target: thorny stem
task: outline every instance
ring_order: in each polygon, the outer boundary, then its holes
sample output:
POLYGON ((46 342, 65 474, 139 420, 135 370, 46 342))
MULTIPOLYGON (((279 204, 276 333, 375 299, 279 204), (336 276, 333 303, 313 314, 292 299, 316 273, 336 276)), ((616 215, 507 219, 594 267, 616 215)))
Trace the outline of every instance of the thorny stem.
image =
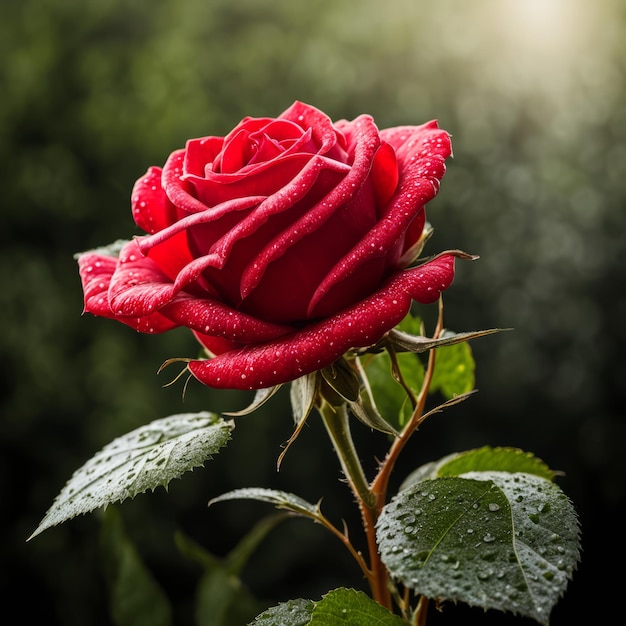
MULTIPOLYGON (((372 482, 371 487, 372 491, 380 495, 384 498, 387 491, 390 476, 397 460, 404 447, 424 419, 424 410, 435 367, 435 349, 431 349, 429 353, 428 362, 424 377, 424 381, 417 399, 417 403, 410 419, 403 429, 399 437, 394 440, 386 457, 380 466, 378 474, 372 482)), ((433 338, 438 338, 443 329, 443 309, 441 298, 439 304, 439 315, 433 338)), ((385 502, 379 502, 380 509, 385 502)))
POLYGON ((380 559, 375 534, 375 525, 378 513, 378 497, 371 491, 356 451, 350 430, 348 416, 345 404, 340 406, 332 406, 324 401, 319 409, 321 416, 350 487, 357 500, 361 514, 369 552, 370 566, 366 574, 372 593, 373 598, 382 605, 392 611, 391 595, 389 589, 389 575, 386 568, 380 559))
MULTIPOLYGON (((389 610, 393 610, 390 575, 380 557, 376 540, 375 525, 378 517, 386 502, 387 492, 391 473, 400 454, 412 435, 428 414, 424 414, 428 392, 434 372, 435 364, 435 349, 430 349, 423 385, 417 398, 411 398, 414 402, 414 410, 409 421, 392 444, 373 481, 368 484, 351 435, 346 405, 334 406, 323 400, 318 409, 350 487, 358 502, 362 518, 364 531, 366 536, 370 561, 369 569, 364 568, 362 559, 357 559, 368 580, 374 599, 389 610)), ((421 597, 413 617, 413 623, 417 626, 425 626, 429 599, 421 597)), ((443 329, 443 303, 440 297, 438 319, 433 338, 438 338, 443 329)))
MULTIPOLYGON (((435 349, 430 349, 427 366, 422 387, 418 395, 412 416, 401 432, 400 436, 394 440, 384 460, 380 463, 379 471, 370 486, 371 492, 378 495, 378 501, 376 507, 378 515, 385 504, 387 491, 391 474, 396 462, 405 446, 415 431, 426 417, 424 413, 427 398, 435 367, 435 349)), ((428 599, 421 597, 413 617, 415 626, 426 626, 428 599)), ((443 330, 443 303, 441 297, 439 303, 438 318, 433 338, 438 338, 443 330)))

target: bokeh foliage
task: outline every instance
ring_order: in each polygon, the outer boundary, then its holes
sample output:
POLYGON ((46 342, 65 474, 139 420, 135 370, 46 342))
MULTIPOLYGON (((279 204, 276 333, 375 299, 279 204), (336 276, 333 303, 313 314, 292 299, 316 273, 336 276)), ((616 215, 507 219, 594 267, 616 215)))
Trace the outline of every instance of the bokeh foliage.
MULTIPOLYGON (((567 474, 561 484, 582 514, 584 552, 581 568, 566 598, 553 614, 553 625, 569 623, 571 616, 601 615, 608 582, 594 574, 624 511, 624 486, 616 463, 624 442, 624 276, 626 180, 626 8, 621 0, 533 0, 425 3, 413 0, 319 0, 308 3, 285 0, 107 0, 86 4, 68 0, 6 0, 0 9, 0 144, 2 204, 0 239, 2 398, 1 483, 7 526, 2 535, 2 586, 9 599, 25 588, 32 602, 20 607, 25 620, 64 624, 110 624, 97 551, 98 516, 81 518, 24 543, 72 471, 114 437, 157 418, 187 410, 235 410, 245 405, 245 396, 190 386, 183 402, 181 384, 163 388, 170 374, 155 372, 168 357, 194 355, 197 347, 185 331, 147 338, 110 321, 81 316, 82 296, 73 254, 135 233, 128 201, 132 185, 150 164, 160 164, 189 137, 225 133, 245 115, 277 115, 297 98, 324 110, 336 119, 371 112, 380 127, 437 119, 452 134, 455 157, 428 215, 436 230, 428 252, 456 246, 481 257, 478 262, 458 264, 458 278, 446 297, 446 326, 456 331, 508 326, 516 330, 473 343, 478 395, 422 428, 410 467, 458 450, 484 445, 514 445, 530 450, 567 474)), ((336 479, 339 470, 320 429, 313 422, 293 447, 277 475, 274 462, 292 431, 289 411, 279 398, 239 423, 227 454, 170 488, 121 507, 131 535, 188 616, 188 589, 199 573, 179 555, 170 539, 178 527, 212 550, 223 554, 263 511, 249 504, 208 511, 204 503, 221 491, 248 485, 281 487, 314 501, 333 486, 325 508, 340 507, 346 492, 336 479)), ((298 521, 281 527, 272 571, 251 568, 248 580, 261 596, 280 601, 301 595, 315 599, 332 586, 361 583, 346 556, 330 574, 327 559, 337 556, 336 544, 319 529, 298 521)))

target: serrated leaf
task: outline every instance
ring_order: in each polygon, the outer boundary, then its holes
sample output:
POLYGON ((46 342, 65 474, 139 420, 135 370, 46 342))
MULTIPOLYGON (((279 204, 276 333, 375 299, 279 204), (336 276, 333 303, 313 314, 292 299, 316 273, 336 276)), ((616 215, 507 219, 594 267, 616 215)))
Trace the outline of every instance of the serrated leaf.
POLYGON ((227 492, 210 500, 208 505, 229 500, 244 499, 249 499, 266 502, 273 504, 276 508, 285 510, 309 517, 313 517, 317 519, 320 515, 319 506, 310 503, 296 495, 284 491, 262 488, 242 488, 227 492))
POLYGON ((548 625, 550 612, 565 589, 579 558, 579 529, 577 517, 569 500, 554 483, 532 474, 501 472, 472 472, 459 477, 447 477, 419 482, 401 492, 384 508, 377 525, 377 536, 382 559, 392 575, 414 591, 431 598, 465 602, 470 605, 510 612, 531 618, 544 625, 548 625))
POLYGON ((172 612, 169 600, 141 559, 137 551, 125 533, 120 516, 115 508, 110 508, 105 512, 101 535, 101 553, 110 596, 111 617, 116 626, 170 626, 172 622, 172 612))
POLYGON ((430 387, 428 392, 440 391, 445 398, 449 398, 469 392, 474 389, 475 381, 475 364, 470 346, 466 341, 453 345, 437 348, 434 372, 430 387))
POLYGON ((417 482, 431 478, 450 476, 457 476, 472 471, 505 471, 514 473, 521 472, 535 475, 551 481, 555 479, 556 474, 547 464, 529 452, 514 447, 483 447, 444 456, 440 460, 427 463, 413 471, 403 482, 399 489, 402 490, 417 482))
POLYGON ((248 626, 307 626, 310 622, 311 617, 315 604, 312 600, 302 599, 294 599, 277 605, 268 609, 256 617, 248 626))
POLYGON ((310 626, 334 626, 341 624, 348 626, 401 626, 407 624, 399 616, 395 615, 364 593, 353 589, 340 588, 332 591, 325 595, 322 600, 316 603, 311 615, 310 626))
POLYGON ((180 414, 156 420, 114 440, 76 471, 61 491, 30 539, 48 528, 80 515, 161 486, 167 486, 172 479, 180 477, 184 473, 202 465, 223 447, 229 439, 233 424, 224 420, 214 413, 202 412, 201 413, 180 414))

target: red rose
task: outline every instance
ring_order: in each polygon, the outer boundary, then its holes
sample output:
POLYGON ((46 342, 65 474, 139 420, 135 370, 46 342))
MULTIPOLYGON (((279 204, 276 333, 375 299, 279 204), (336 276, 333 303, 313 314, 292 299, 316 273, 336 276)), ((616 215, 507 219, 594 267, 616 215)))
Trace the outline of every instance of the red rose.
POLYGON ((444 254, 421 266, 407 269, 420 251, 425 221, 424 205, 436 195, 451 149, 450 136, 433 121, 420 126, 404 126, 379 131, 370 115, 333 123, 324 113, 298 101, 276 118, 245 118, 225 137, 207 137, 188 141, 185 148, 172 153, 163 168, 153 167, 134 185, 131 208, 137 226, 149 234, 124 243, 118 258, 103 250, 86 252, 78 256, 86 311, 122 322, 142 332, 158 333, 180 326, 189 327, 214 358, 190 361, 189 370, 200 382, 213 387, 257 389, 284 383, 327 366, 352 348, 374 344, 406 315, 413 300, 431 304, 454 279, 454 254, 444 254))

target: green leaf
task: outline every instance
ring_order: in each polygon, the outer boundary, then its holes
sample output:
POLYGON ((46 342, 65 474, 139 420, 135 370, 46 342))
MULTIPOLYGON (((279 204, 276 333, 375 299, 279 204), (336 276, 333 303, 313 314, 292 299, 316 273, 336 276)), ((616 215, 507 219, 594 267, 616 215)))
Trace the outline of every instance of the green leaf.
POLYGON ((468 392, 474 389, 475 381, 475 364, 470 346, 466 341, 454 345, 437 348, 434 372, 430 387, 428 392, 440 391, 443 396, 448 399, 468 392))
POLYGON ((264 607, 254 597, 238 577, 229 574, 223 569, 218 568, 205 572, 198 585, 196 596, 195 626, 231 626, 235 624, 244 624, 255 616, 264 607))
POLYGON ((332 591, 325 595, 321 601, 315 603, 309 626, 335 626, 340 623, 349 626, 401 626, 406 623, 398 616, 390 612, 363 592, 352 589, 339 588, 332 591))
POLYGON ((264 606, 254 598, 238 576, 252 552, 280 519, 278 515, 261 521, 254 527, 225 559, 220 559, 189 538, 178 532, 176 542, 182 553, 201 564, 204 570, 196 592, 196 626, 228 626, 245 623, 257 614, 264 606))
POLYGON ((314 602, 310 600, 299 599, 280 604, 267 610, 256 618, 250 626, 257 626, 261 624, 265 626, 334 626, 341 624, 348 626, 401 626, 406 623, 398 616, 393 614, 364 593, 353 589, 340 588, 329 592, 320 601, 314 602))
POLYGON ((535 475, 551 481, 555 479, 556 473, 547 466, 543 461, 532 454, 517 448, 507 447, 494 447, 484 446, 484 447, 450 455, 442 459, 439 463, 437 471, 438 476, 456 476, 473 471, 507 471, 513 473, 521 472, 535 475))
MULTIPOLYGON (((379 413, 396 428, 401 427, 412 412, 412 408, 405 390, 390 374, 392 370, 391 359, 386 351, 372 356, 365 361, 364 367, 375 402, 379 413)), ((407 352, 395 354, 397 361, 406 383, 416 395, 419 391, 423 383, 424 375, 424 366, 416 355, 407 352)))
POLYGON ((310 623, 311 615, 315 606, 313 601, 305 599, 297 599, 281 603, 268 609, 256 617, 253 623, 251 623, 247 626, 306 626, 310 623))
POLYGON ((140 558, 134 546, 125 534, 120 515, 113 506, 105 512, 100 544, 106 579, 110 590, 110 604, 113 622, 118 626, 170 626, 172 622, 172 610, 168 599, 140 558))
POLYGON ((461 477, 446 477, 419 482, 400 492, 383 510, 377 525, 377 537, 383 561, 393 576, 416 592, 431 598, 465 602, 470 605, 510 612, 534 619, 547 626, 551 610, 563 593, 579 559, 579 527, 576 514, 569 500, 553 482, 532 474, 490 471, 466 473, 461 477))
POLYGON ((417 482, 431 478, 447 476, 457 476, 472 471, 496 471, 521 472, 535 475, 553 481, 556 475, 543 461, 532 454, 517 448, 507 447, 495 447, 483 446, 485 447, 448 455, 437 461, 428 463, 415 470, 405 479, 400 488, 402 490, 417 482))
POLYGON ((38 527, 29 539, 33 538, 44 530, 74 517, 134 496, 147 490, 153 490, 159 486, 167 486, 172 479, 180 477, 184 473, 202 465, 223 447, 229 439, 233 425, 213 413, 203 412, 190 414, 180 414, 156 420, 125 435, 116 439, 105 447, 74 473, 55 500, 38 527))
POLYGON ((314 505, 295 495, 287 492, 263 488, 242 488, 227 492, 209 501, 209 505, 219 502, 238 499, 251 499, 265 502, 273 504, 276 508, 290 511, 290 512, 317 519, 321 516, 319 505, 314 505))

